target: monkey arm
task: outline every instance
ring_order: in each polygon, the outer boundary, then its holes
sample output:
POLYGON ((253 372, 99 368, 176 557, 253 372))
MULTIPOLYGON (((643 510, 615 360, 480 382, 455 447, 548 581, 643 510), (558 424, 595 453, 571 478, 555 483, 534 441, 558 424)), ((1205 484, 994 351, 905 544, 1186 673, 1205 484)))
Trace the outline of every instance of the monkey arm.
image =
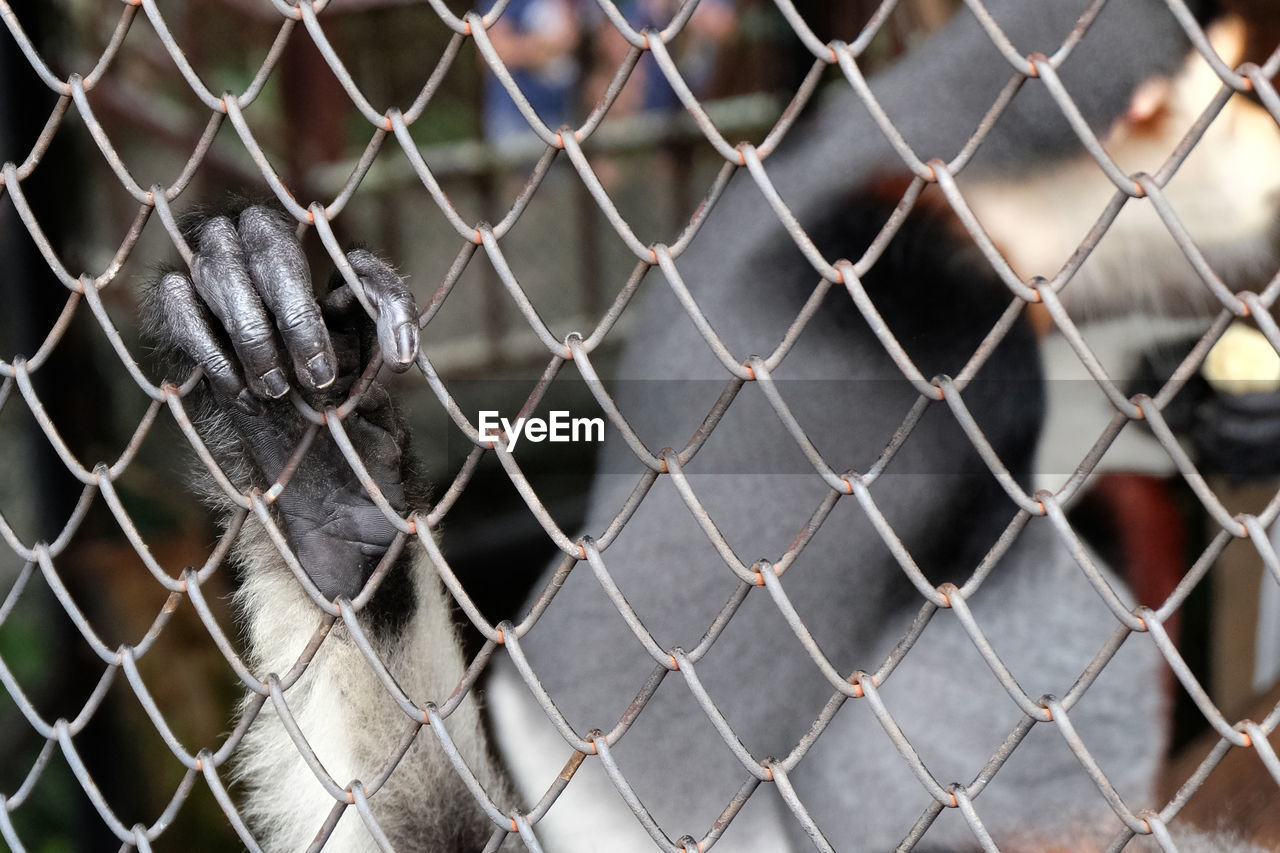
MULTIPOLYGON (((425 714, 406 714, 354 640, 352 627, 341 619, 330 627, 318 600, 356 599, 383 561, 380 585, 356 617, 381 663, 412 703, 445 703, 465 671, 447 597, 413 537, 401 542, 394 518, 426 504, 425 491, 413 474, 407 427, 377 376, 381 367, 403 372, 417 357, 418 327, 415 301, 396 272, 370 252, 355 249, 346 256, 376 316, 370 321, 350 285, 342 284, 317 300, 306 261, 287 217, 272 208, 249 206, 235 214, 200 216, 183 225, 194 254, 190 269, 163 271, 145 297, 146 330, 177 377, 199 365, 205 377, 185 402, 203 442, 238 491, 276 496, 269 509, 287 550, 251 515, 233 551, 241 579, 236 601, 251 671, 266 685, 274 674, 288 685, 280 697, 248 694, 241 712, 256 717, 242 744, 236 767, 245 791, 241 808, 263 849, 304 849, 346 800, 337 789, 363 781, 377 828, 367 827, 353 807, 340 817, 326 850, 375 850, 378 831, 404 849, 480 849, 492 829, 430 731, 420 731, 425 714), (370 480, 362 482, 326 425, 312 426, 305 406, 332 418, 343 403, 351 404, 340 426, 370 480), (276 702, 282 698, 307 743, 296 745, 283 723, 276 702), (317 636, 324 640, 296 682, 287 678, 317 636), (303 756, 312 749, 324 771, 314 772, 303 756), (377 504, 366 485, 380 493, 386 507, 377 504), (293 556, 304 577, 288 568, 293 556)), ((474 700, 466 700, 444 722, 465 761, 487 792, 501 800, 504 785, 487 752, 474 700)), ((207 473, 196 483, 214 505, 231 514, 235 504, 207 473)))

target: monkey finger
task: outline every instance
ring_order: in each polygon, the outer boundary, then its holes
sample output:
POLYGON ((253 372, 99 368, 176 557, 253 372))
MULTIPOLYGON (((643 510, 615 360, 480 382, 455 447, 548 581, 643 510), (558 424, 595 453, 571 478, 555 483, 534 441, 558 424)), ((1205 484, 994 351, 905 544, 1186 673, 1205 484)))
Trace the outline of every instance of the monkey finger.
POLYGON ((298 438, 279 417, 282 411, 290 418, 293 414, 290 406, 277 407, 273 410, 265 408, 255 400, 262 409, 261 415, 246 418, 244 406, 230 412, 232 422, 238 435, 242 437, 243 443, 256 467, 271 481, 277 480, 292 455, 298 438))
POLYGON ((419 336, 418 314, 413 297, 400 276, 384 262, 366 250, 359 249, 348 252, 347 257, 353 269, 359 276, 372 302, 377 306, 378 314, 376 319, 377 337, 386 364, 395 372, 403 372, 412 364, 417 355, 419 336))
POLYGON ((360 416, 358 420, 372 424, 397 440, 404 435, 401 416, 394 405, 391 396, 383 384, 375 381, 366 388, 357 407, 357 412, 360 416))
POLYGON ((366 471, 370 474, 383 496, 397 511, 403 513, 406 508, 404 485, 401 474, 403 463, 402 448, 403 432, 395 427, 394 423, 382 424, 363 416, 348 419, 345 424, 349 438, 359 454, 366 471))
POLYGON ((207 379, 217 394, 230 401, 250 415, 262 412, 261 404, 249 391, 210 324, 208 310, 201 302, 190 279, 182 272, 172 271, 163 275, 148 298, 154 305, 168 344, 179 350, 203 369, 207 379))
POLYGON ((364 415, 369 415, 380 411, 391 406, 391 398, 385 386, 381 382, 373 381, 364 390, 361 398, 357 407, 357 411, 364 415))
POLYGON ((330 337, 314 295, 308 265, 290 222, 282 212, 269 207, 255 205, 242 210, 239 220, 239 233, 251 277, 265 305, 271 312, 294 367, 294 375, 315 390, 330 387, 337 375, 337 362, 330 337))
POLYGON ((262 301, 253 285, 237 230, 226 217, 213 217, 201 226, 198 237, 198 250, 192 262, 192 280, 196 291, 223 326, 240 361, 244 376, 253 393, 277 400, 288 392, 289 382, 274 340, 274 330, 262 301))

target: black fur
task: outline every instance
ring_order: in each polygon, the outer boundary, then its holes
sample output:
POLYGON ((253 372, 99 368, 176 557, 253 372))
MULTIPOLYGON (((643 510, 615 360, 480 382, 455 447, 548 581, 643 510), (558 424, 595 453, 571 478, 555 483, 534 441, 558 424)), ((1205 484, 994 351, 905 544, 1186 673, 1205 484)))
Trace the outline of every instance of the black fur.
MULTIPOLYGON (((1009 306, 1013 298, 940 197, 926 192, 881 256, 860 282, 888 326, 926 379, 960 373, 1009 306)), ((941 401, 927 413, 920 429, 932 446, 928 474, 965 477, 966 501, 943 504, 934 515, 936 526, 909 548, 936 583, 960 580, 974 566, 1017 511, 941 401)), ((1024 314, 1001 340, 961 396, 1005 466, 1029 491, 1033 459, 1044 418, 1045 398, 1039 352, 1033 331, 1024 314)), ((838 209, 817 217, 809 235, 825 258, 860 258, 887 220, 898 200, 877 188, 864 189, 844 200, 838 209)), ((868 340, 872 332, 846 291, 836 287, 813 322, 834 327, 850 340, 868 340)), ((898 385, 894 397, 904 413, 918 393, 905 382, 888 379, 883 382, 898 385)), ((792 283, 796 290, 793 315, 799 312, 809 274, 792 283)))

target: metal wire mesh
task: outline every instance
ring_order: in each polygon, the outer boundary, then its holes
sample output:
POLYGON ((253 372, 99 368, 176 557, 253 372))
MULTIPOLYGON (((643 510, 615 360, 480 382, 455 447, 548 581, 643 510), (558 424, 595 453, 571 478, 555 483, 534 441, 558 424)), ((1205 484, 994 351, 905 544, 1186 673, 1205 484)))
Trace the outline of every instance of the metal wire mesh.
MULTIPOLYGON (((1277 351, 1280 334, 1270 312, 1280 290, 1280 275, 1259 292, 1232 293, 1187 235, 1162 188, 1229 98, 1251 91, 1279 122, 1280 100, 1274 85, 1280 51, 1263 66, 1225 67, 1181 1, 1167 0, 1168 8, 1221 81, 1220 90, 1173 156, 1154 174, 1128 175, 1118 168, 1082 121, 1074 129, 1116 192, 1077 254, 1083 256, 1101 240, 1120 207, 1131 198, 1152 206, 1221 308, 1203 338, 1156 394, 1130 397, 1103 366, 1057 296, 1079 267, 1069 262, 1052 280, 1023 281, 982 232, 954 178, 1004 106, 998 102, 962 154, 948 164, 909 147, 873 101, 860 65, 895 4, 887 1, 852 41, 823 41, 788 0, 775 4, 814 60, 812 72, 759 142, 735 142, 684 82, 671 53, 697 6, 689 2, 661 29, 635 30, 614 4, 600 0, 599 9, 630 47, 603 97, 575 128, 547 128, 512 77, 486 32, 507 5, 457 15, 439 0, 428 4, 453 35, 440 55, 426 59, 427 83, 405 103, 381 107, 361 90, 325 30, 326 2, 262 4, 279 22, 275 43, 237 91, 215 92, 192 64, 156 0, 125 0, 115 30, 97 57, 73 70, 51 67, 25 32, 23 14, 0 2, 8 34, 56 101, 32 149, 3 167, 3 193, 66 293, 65 309, 30 354, 7 350, 0 361, 0 411, 25 408, 83 493, 69 517, 44 541, 23 538, 8 506, 0 516, 0 535, 20 565, 0 603, 0 634, 13 627, 43 584, 101 667, 97 683, 77 711, 50 719, 29 695, 12 655, 0 645, 0 685, 20 713, 16 738, 41 743, 17 787, 0 792, 0 834, 14 851, 25 848, 17 823, 51 766, 63 763, 120 849, 152 849, 199 786, 205 786, 244 845, 258 849, 227 783, 227 769, 248 726, 269 700, 287 718, 287 688, 305 671, 307 653, 290 674, 253 673, 239 657, 234 630, 216 599, 225 556, 249 514, 273 527, 263 494, 241 494, 223 477, 218 484, 241 509, 201 565, 182 568, 156 556, 118 484, 160 418, 171 418, 216 477, 219 473, 187 415, 183 398, 199 378, 166 385, 139 366, 141 355, 106 306, 112 292, 134 287, 121 273, 145 234, 162 231, 188 264, 192 258, 174 217, 226 123, 279 203, 305 230, 313 229, 339 269, 348 265, 334 229, 379 158, 399 158, 447 221, 456 254, 425 302, 422 321, 427 330, 476 256, 488 256, 507 299, 536 339, 545 370, 526 390, 521 415, 535 412, 563 368, 575 369, 643 466, 637 496, 661 477, 672 480, 741 586, 696 649, 666 650, 628 607, 603 560, 635 507, 626 505, 609 528, 578 538, 561 528, 514 454, 485 440, 424 351, 416 377, 469 443, 466 461, 432 508, 402 519, 382 500, 380 506, 405 537, 416 536, 435 561, 448 589, 485 642, 452 698, 391 694, 426 737, 449 744, 448 716, 476 685, 494 654, 508 654, 566 742, 578 752, 565 778, 584 760, 601 761, 661 850, 702 850, 724 829, 714 826, 703 839, 671 839, 649 817, 611 753, 627 725, 606 733, 576 731, 556 710, 520 647, 570 570, 595 572, 658 669, 682 679, 750 776, 725 813, 728 821, 759 785, 773 785, 822 850, 826 845, 789 778, 822 731, 821 719, 785 758, 763 761, 747 751, 698 679, 698 663, 749 594, 771 597, 831 687, 834 702, 867 702, 939 810, 957 808, 984 843, 979 793, 1032 726, 1055 726, 1125 825, 1120 844, 1136 833, 1168 841, 1167 827, 1230 750, 1253 749, 1280 785, 1280 762, 1268 740, 1280 722, 1280 706, 1258 721, 1227 718, 1194 675, 1165 629, 1234 538, 1251 540, 1271 576, 1280 582, 1280 561, 1266 532, 1280 516, 1280 494, 1256 514, 1234 514, 1218 497, 1162 416, 1233 318, 1251 317, 1277 351), (922 598, 921 618, 874 675, 838 671, 789 602, 778 575, 805 549, 805 535, 770 563, 745 564, 718 535, 683 472, 725 412, 719 404, 683 450, 652 452, 631 428, 592 365, 643 282, 657 278, 673 288, 724 368, 726 406, 743 383, 756 383, 830 494, 815 518, 840 500, 854 500, 875 515, 870 487, 893 452, 862 474, 833 467, 805 433, 773 375, 788 348, 743 360, 718 338, 675 268, 733 173, 745 169, 820 277, 851 296, 921 400, 902 427, 904 437, 925 408, 942 400, 1020 512, 1004 548, 1029 519, 1045 515, 1114 616, 1116 633, 1062 698, 1027 696, 1003 663, 966 604, 985 578, 981 570, 963 584, 935 587, 908 558, 901 563, 922 598), (765 165, 831 67, 861 97, 914 179, 909 193, 935 182, 1017 303, 1042 303, 1116 414, 1060 490, 1028 494, 1003 466, 959 394, 1007 329, 998 328, 955 380, 925 377, 858 287, 863 264, 823 258, 774 188, 765 165), (1129 608, 1096 565, 1064 512, 1126 423, 1145 421, 1218 529, 1176 590, 1157 607, 1129 608), (1220 741, 1166 804, 1123 802, 1071 724, 1071 710, 1131 633, 1148 635, 1220 741), (1025 719, 977 777, 961 786, 934 777, 913 750, 877 691, 938 609, 951 610, 1025 719), (643 53, 647 51, 722 164, 701 205, 669 242, 652 242, 630 225, 585 152, 643 53), (540 143, 529 179, 493 224, 464 216, 422 152, 414 132, 468 41, 509 94, 540 143), (567 337, 555 334, 531 299, 504 242, 538 194, 552 164, 565 159, 632 259, 635 273, 608 291, 608 302, 567 337), (484 456, 493 454, 563 559, 557 580, 538 592, 521 622, 489 622, 431 535, 463 495, 484 456), (326 200, 304 200, 268 155, 250 116, 290 39, 311 39, 364 124, 365 153, 326 200), (146 21, 186 88, 209 112, 200 140, 166 183, 143 186, 117 151, 88 95, 115 71, 117 57, 146 21), (64 439, 35 383, 76 318, 89 313, 148 404, 127 445, 111 458, 79 459, 64 439), (73 116, 85 129, 135 207, 134 217, 107 261, 83 269, 58 254, 32 208, 25 187, 73 116), (192 744, 175 735, 174 710, 163 711, 139 664, 156 653, 176 610, 192 609, 250 702, 242 722, 224 737, 192 744), (143 630, 119 646, 106 641, 59 569, 92 506, 104 504, 166 601, 143 630), (114 803, 118 792, 90 774, 77 742, 122 678, 182 775, 163 810, 134 822, 114 803)), ((1079 112, 1057 73, 1093 17, 1088 13, 1054 56, 1023 56, 976 1, 968 4, 1009 64, 1010 84, 1043 85, 1068 118, 1079 112)), ((537 850, 537 825, 565 785, 561 780, 526 814, 475 786, 472 793, 493 824, 492 850, 513 834, 537 850)), ((371 668, 384 666, 352 615, 368 601, 324 602, 313 589, 319 639, 336 619, 344 619, 371 668)), ((378 788, 322 777, 336 802, 377 823, 367 804, 378 788)), ((364 471, 337 417, 326 423, 355 471, 364 471)), ((884 521, 880 534, 891 543, 895 532, 884 521)), ((16 453, 9 477, 22 478, 16 453)), ((643 691, 628 716, 643 712, 643 691)))

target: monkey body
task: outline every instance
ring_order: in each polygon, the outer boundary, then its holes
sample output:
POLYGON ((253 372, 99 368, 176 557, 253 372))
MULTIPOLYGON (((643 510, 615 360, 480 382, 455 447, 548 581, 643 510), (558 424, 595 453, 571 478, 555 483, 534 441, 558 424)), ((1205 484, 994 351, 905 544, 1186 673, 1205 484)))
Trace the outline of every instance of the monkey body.
MULTIPOLYGON (((1119 638, 1119 625, 1047 518, 1024 518, 943 403, 928 405, 904 440, 894 437, 921 397, 852 299, 850 282, 826 286, 744 170, 735 177, 676 268, 732 359, 770 369, 742 387, 706 442, 672 476, 660 476, 598 560, 666 660, 654 659, 587 563, 579 563, 533 626, 493 658, 487 697, 497 748, 526 809, 538 801, 573 754, 511 662, 518 650, 575 733, 610 732, 609 756, 655 826, 646 831, 597 756, 588 756, 534 830, 545 849, 651 850, 658 836, 715 840, 717 850, 972 849, 988 835, 1003 849, 1091 849, 1121 835, 1124 824, 1069 746, 1061 720, 1034 724, 981 655, 956 609, 925 606, 927 589, 959 596, 1023 697, 1065 699, 1069 723, 1125 804, 1151 808, 1168 727, 1162 664, 1149 637, 1119 638), (827 465, 866 487, 836 500, 760 385, 770 382, 827 465), (983 828, 976 833, 959 806, 970 803, 983 828), (869 685, 860 697, 832 681, 869 685), (798 315, 809 317, 793 340, 787 332, 798 315), (743 578, 758 570, 764 589, 743 578)), ((1006 318, 1013 296, 934 192, 927 192, 858 284, 924 378, 959 375, 999 321, 1009 326, 961 396, 1019 490, 1027 494, 1044 397, 1035 336, 1023 318, 1006 318)), ((1092 171, 1061 111, 1034 80, 1026 83, 958 176, 961 190, 1019 277, 1052 276, 1099 209, 1064 197, 1092 171), (1036 219, 1037 204, 1064 214, 1067 223, 1036 219)), ((909 178, 899 156, 852 93, 819 105, 764 165, 771 181, 823 258, 859 260, 900 202, 909 178)), ((935 38, 871 84, 873 93, 918 157, 950 159, 962 150, 1013 72, 974 18, 963 13, 935 38)), ((654 281, 610 393, 648 448, 685 447, 731 378, 667 286, 654 281)), ((416 723, 397 706, 339 621, 284 698, 334 781, 376 778, 416 723)), ((1087 123, 1102 137, 1124 122, 1144 81, 1179 75, 1190 47, 1161 2, 1108 3, 1060 73, 1087 123)), ((410 543, 373 598, 371 641, 411 700, 443 702, 464 670, 431 563, 410 543)), ((491 827, 428 732, 423 732, 369 803, 378 825, 397 849, 480 849, 491 827)), ((337 486, 351 489, 339 536, 313 541, 303 565, 324 598, 356 595, 394 536, 381 526, 322 434, 295 504, 273 510, 296 552, 337 486)), ((305 764, 270 706, 246 739, 243 771, 253 828, 271 850, 303 847, 338 803, 305 764)), ((240 599, 253 672, 289 671, 317 629, 316 606, 260 529, 238 548, 246 579, 240 599)), ((1199 293, 1190 267, 1149 263, 1151 216, 1134 208, 1079 275, 1060 295, 1072 311, 1112 313, 1162 294, 1199 293), (1106 286, 1118 269, 1155 275, 1106 286)), ((1054 52, 1071 29, 1084 4, 1006 2, 986 4, 1019 52, 1054 52)), ((382 402, 364 414, 375 429, 353 443, 381 488, 404 487, 393 509, 418 508, 397 419, 382 402)), ((1211 255, 1236 269, 1275 266, 1273 174, 1238 228, 1215 232, 1211 255)), ((256 455, 236 485, 268 488, 284 460, 259 449, 267 432, 247 413, 204 423, 228 466, 256 455)), ((602 536, 638 485, 642 465, 621 445, 607 447, 590 497, 587 535, 602 536)), ((466 702, 444 722, 485 791, 504 809, 516 801, 486 752, 475 704, 466 702)), ((348 807, 329 843, 335 850, 377 850, 374 832, 348 807)), ((398 358, 408 353, 394 333, 407 308, 380 314, 376 338, 398 358)), ((181 323, 162 317, 156 335, 204 364, 181 323)), ((280 401, 266 403, 272 428, 292 437, 303 427, 280 401)), ((245 385, 256 398, 274 398, 266 369, 244 368, 245 385)), ((296 383, 319 401, 340 399, 295 367, 296 383)), ((1185 849, 1252 850, 1183 833, 1185 849)), ((214 372, 213 385, 228 399, 241 393, 214 372)), ((354 323, 329 313, 330 330, 354 323)), ((1109 197, 1092 177, 1092 199, 1109 197)), ((365 280, 386 278, 366 263, 365 280)))
MULTIPOLYGON (((755 588, 694 668, 698 681, 754 761, 802 756, 787 772, 808 816, 836 849, 889 850, 910 839, 922 849, 968 849, 978 841, 957 808, 941 810, 865 699, 841 699, 768 592, 755 588)), ((1053 724, 1037 725, 1019 742, 1018 726, 1026 720, 952 612, 938 611, 883 687, 883 706, 934 780, 980 789, 972 805, 1001 849, 1042 849, 1047 842, 1104 845, 1124 827, 1053 724), (1014 741, 1014 753, 987 784, 982 769, 1014 741)), ((1053 277, 1115 192, 1042 87, 1027 82, 958 178, 962 190, 1020 275, 1053 277)), ((971 597, 975 620, 1026 696, 1067 695, 1119 626, 1046 519, 1032 519, 971 597)), ((936 196, 923 202, 860 283, 924 377, 959 374, 1013 299, 936 196)), ((830 493, 771 406, 748 384, 683 473, 740 565, 787 563, 830 493)), ((863 505, 842 497, 778 582, 828 662, 842 675, 882 670, 925 603, 863 505)), ((933 585, 970 579, 1017 512, 941 403, 934 403, 869 491, 871 502, 933 585)), ((869 471, 919 396, 837 285, 773 373, 779 391, 833 470, 869 471)), ((739 173, 677 267, 709 323, 736 359, 773 354, 819 279, 747 174, 739 173)), ((862 256, 903 194, 884 191, 906 167, 854 94, 821 107, 765 165, 769 178, 827 262, 862 256)), ((661 478, 601 559, 659 648, 703 649, 716 617, 741 584, 678 490, 661 478)), ((679 672, 670 672, 612 752, 622 775, 669 838, 704 836, 752 777, 679 672)), ((590 573, 576 571, 522 645, 549 694, 577 732, 613 730, 658 664, 648 655, 590 573)), ((949 160, 962 149, 1012 74, 974 18, 963 15, 871 87, 882 107, 919 158, 949 160)), ((729 376, 667 287, 658 286, 633 335, 612 394, 650 448, 685 446, 729 376)), ((1071 722, 1119 795, 1136 808, 1153 807, 1168 715, 1159 656, 1147 637, 1129 637, 1071 714, 1071 722)), ((1099 137, 1123 122, 1142 81, 1180 75, 1187 49, 1174 21, 1155 3, 1108 6, 1061 70, 1064 84, 1099 137), (1140 40, 1117 51, 1118 34, 1140 40)), ((1150 210, 1131 210, 1060 296, 1075 312, 1110 314, 1139 307, 1203 305, 1204 289, 1150 210)), ((1015 327, 963 395, 993 449, 1029 493, 1029 455, 1040 430, 1042 396, 1035 340, 1015 327)), ((549 847, 645 850, 653 844, 598 764, 587 764, 542 825, 549 847)), ((511 666, 490 687, 497 741, 526 798, 545 788, 569 749, 549 727, 511 666)), ((765 782, 728 826, 716 849, 811 850, 813 829, 765 782)), ((1215 224, 1250 222, 1230 236, 1210 235, 1207 251, 1233 271, 1274 264, 1275 171, 1264 157, 1258 202, 1215 224)), ((1069 31, 1081 4, 1046 4, 1033 15, 1011 3, 987 4, 1020 53, 1053 52, 1069 31)), ((606 530, 636 483, 623 475, 629 450, 615 447, 591 496, 587 532, 606 530)), ((1167 156, 1173 145, 1163 150, 1135 139, 1123 153, 1167 156)))

